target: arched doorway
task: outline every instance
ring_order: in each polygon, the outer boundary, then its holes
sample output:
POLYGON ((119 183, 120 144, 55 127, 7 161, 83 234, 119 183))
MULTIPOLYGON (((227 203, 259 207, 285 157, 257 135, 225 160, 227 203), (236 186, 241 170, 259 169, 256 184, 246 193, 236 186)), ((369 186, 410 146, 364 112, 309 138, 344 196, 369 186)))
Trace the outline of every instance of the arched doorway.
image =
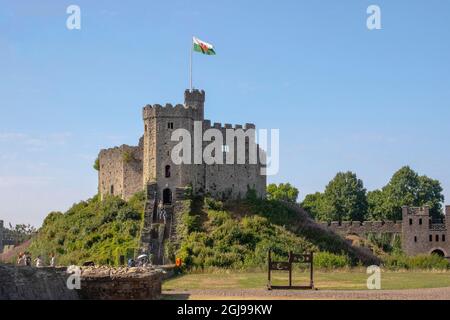
POLYGON ((445 257, 445 253, 440 249, 435 249, 430 253, 433 254, 437 255, 441 257, 445 257))
POLYGON ((163 190, 163 205, 172 204, 172 191, 168 188, 167 188, 163 190))

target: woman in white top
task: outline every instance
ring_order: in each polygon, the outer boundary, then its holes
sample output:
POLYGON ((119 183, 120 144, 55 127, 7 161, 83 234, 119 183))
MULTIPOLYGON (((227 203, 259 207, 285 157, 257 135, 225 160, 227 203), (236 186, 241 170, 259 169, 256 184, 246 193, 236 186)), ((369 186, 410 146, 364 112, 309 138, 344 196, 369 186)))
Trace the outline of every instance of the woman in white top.
POLYGON ((43 266, 43 262, 40 256, 39 256, 35 259, 36 267, 41 267, 43 266))
POLYGON ((53 253, 51 256, 50 265, 51 267, 55 267, 55 256, 53 253))

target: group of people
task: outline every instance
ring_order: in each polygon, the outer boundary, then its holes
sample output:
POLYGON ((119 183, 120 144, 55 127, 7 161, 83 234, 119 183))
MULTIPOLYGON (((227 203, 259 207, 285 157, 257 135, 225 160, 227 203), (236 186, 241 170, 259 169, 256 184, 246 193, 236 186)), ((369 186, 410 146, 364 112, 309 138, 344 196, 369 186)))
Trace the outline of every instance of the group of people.
POLYGON ((164 223, 165 225, 168 217, 168 215, 165 209, 163 208, 158 208, 157 213, 157 217, 159 221, 164 221, 164 223))
MULTIPOLYGON (((44 266, 44 262, 41 256, 40 255, 33 261, 30 253, 28 252, 20 252, 17 261, 17 265, 26 266, 32 266, 32 262, 34 262, 35 266, 38 267, 42 267, 44 266)), ((54 254, 50 254, 50 267, 55 267, 56 265, 56 259, 54 254)))

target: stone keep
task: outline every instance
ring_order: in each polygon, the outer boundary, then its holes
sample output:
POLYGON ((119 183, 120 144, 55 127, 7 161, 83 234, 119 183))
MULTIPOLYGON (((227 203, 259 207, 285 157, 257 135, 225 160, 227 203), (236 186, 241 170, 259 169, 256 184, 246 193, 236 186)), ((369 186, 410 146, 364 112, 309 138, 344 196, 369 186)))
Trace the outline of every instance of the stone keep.
MULTIPOLYGON (((256 164, 250 163, 248 153, 254 139, 246 138, 245 145, 247 152, 244 164, 219 164, 207 165, 203 161, 177 165, 172 162, 171 155, 173 148, 180 141, 171 141, 171 136, 174 130, 182 128, 190 132, 193 142, 195 133, 202 137, 205 131, 212 128, 221 131, 225 140, 226 136, 225 131, 229 129, 238 130, 249 135, 248 129, 255 129, 254 124, 247 124, 243 126, 215 123, 212 126, 210 121, 204 119, 205 92, 197 90, 186 90, 184 96, 184 104, 174 106, 170 104, 163 106, 157 104, 144 106, 143 111, 144 133, 139 142, 138 146, 130 146, 124 145, 110 149, 101 150, 99 156, 99 177, 98 188, 102 197, 109 194, 119 196, 127 200, 134 194, 142 190, 146 190, 147 186, 156 184, 158 198, 167 203, 177 200, 177 195, 182 194, 181 190, 190 185, 195 193, 202 194, 208 194, 220 200, 244 198, 249 189, 254 189, 259 197, 265 197, 266 176, 261 174, 262 167, 259 156, 266 156, 258 145, 254 144, 259 159, 256 164)), ((192 159, 194 162, 194 144, 191 148, 192 159)), ((201 142, 203 150, 210 142, 201 142)), ((238 142, 236 138, 233 143, 235 147, 238 142)), ((226 149, 222 156, 226 157, 226 149)))

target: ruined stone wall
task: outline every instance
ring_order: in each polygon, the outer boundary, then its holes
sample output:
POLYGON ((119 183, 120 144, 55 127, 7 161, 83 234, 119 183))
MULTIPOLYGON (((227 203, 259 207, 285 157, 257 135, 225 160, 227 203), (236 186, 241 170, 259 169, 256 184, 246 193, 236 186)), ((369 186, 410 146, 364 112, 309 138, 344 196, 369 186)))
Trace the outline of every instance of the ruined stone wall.
POLYGON ((67 281, 70 275, 66 272, 66 268, 37 268, 24 266, 0 265, 0 300, 76 300, 80 299, 99 300, 135 299, 142 300, 158 299, 161 294, 162 271, 151 268, 120 268, 98 267, 85 267, 81 268, 81 290, 70 290, 67 286, 67 281))
MULTIPOLYGON (((223 126, 219 123, 215 123, 211 126, 210 120, 205 120, 203 126, 204 131, 212 128, 220 131, 224 139, 223 144, 229 150, 222 152, 223 164, 205 165, 205 192, 219 199, 240 199, 245 198, 248 189, 254 189, 260 197, 264 197, 266 188, 266 176, 261 174, 261 168, 258 156, 258 150, 259 146, 254 142, 254 135, 250 138, 245 139, 245 149, 246 151, 244 164, 238 164, 237 158, 238 140, 231 141, 227 141, 227 136, 226 131, 230 129, 247 131, 256 129, 253 124, 239 125, 232 126, 230 123, 223 126), (257 164, 251 164, 249 157, 249 150, 252 146, 256 152, 257 164), (234 153, 234 164, 226 164, 227 160, 227 152, 234 153)), ((210 142, 204 142, 204 149, 210 142)))
POLYGON ((69 290, 66 285, 67 277, 65 269, 45 268, 20 267, 8 265, 0 265, 0 300, 75 300, 79 299, 78 293, 73 290, 69 290))
POLYGON ((102 197, 106 195, 115 195, 127 200, 134 194, 139 191, 143 190, 142 179, 142 146, 135 147, 124 145, 109 149, 101 150, 99 157, 99 191, 102 197))
POLYGON ((380 234, 385 233, 400 234, 402 231, 402 222, 386 221, 367 221, 363 222, 357 221, 345 221, 339 222, 335 221, 333 222, 321 222, 320 224, 327 229, 344 236, 346 235, 353 234, 361 236, 366 236, 367 234, 374 233, 380 234))
POLYGON ((94 267, 90 268, 83 268, 81 275, 81 285, 80 296, 82 299, 97 300, 152 300, 157 299, 161 296, 162 273, 156 270, 148 268, 121 268, 115 269, 107 267, 94 267))
POLYGON ((130 156, 128 160, 123 162, 123 197, 126 201, 138 192, 143 190, 143 151, 142 138, 138 147, 124 147, 124 150, 126 150, 130 156))

